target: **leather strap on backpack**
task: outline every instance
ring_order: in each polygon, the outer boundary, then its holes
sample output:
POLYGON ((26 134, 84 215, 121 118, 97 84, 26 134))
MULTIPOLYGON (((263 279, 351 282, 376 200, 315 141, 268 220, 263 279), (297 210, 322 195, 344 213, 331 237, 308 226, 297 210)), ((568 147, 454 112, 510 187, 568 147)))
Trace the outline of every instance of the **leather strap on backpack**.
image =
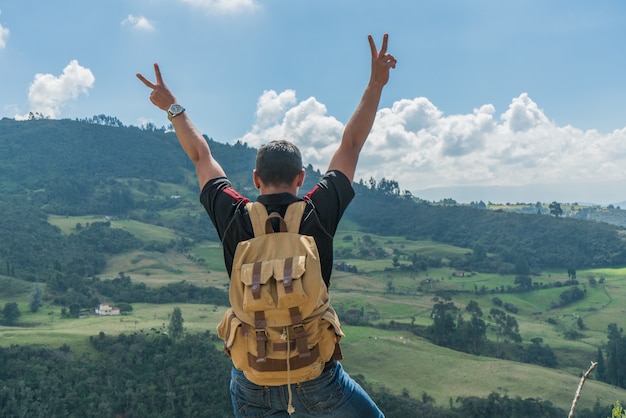
POLYGON ((255 331, 257 346, 257 351, 258 357, 256 358, 256 362, 266 362, 266 345, 267 341, 266 324, 265 316, 263 311, 255 311, 255 331))
MULTIPOLYGON (((287 371, 287 360, 267 358, 261 363, 256 356, 248 352, 248 363, 250 367, 258 371, 287 371)), ((317 361, 320 355, 319 346, 317 345, 309 351, 309 356, 304 357, 296 356, 289 359, 289 368, 292 370, 296 370, 310 365, 317 361)))
POLYGON ((253 272, 251 286, 251 291, 254 299, 261 299, 261 287, 260 283, 261 279, 261 272, 262 262, 256 262, 253 267, 253 272))
POLYGON ((298 350, 300 358, 304 357, 308 357, 311 355, 308 349, 307 337, 302 320, 302 315, 299 308, 297 306, 295 307, 289 308, 290 318, 291 316, 292 328, 293 332, 297 350, 298 350))

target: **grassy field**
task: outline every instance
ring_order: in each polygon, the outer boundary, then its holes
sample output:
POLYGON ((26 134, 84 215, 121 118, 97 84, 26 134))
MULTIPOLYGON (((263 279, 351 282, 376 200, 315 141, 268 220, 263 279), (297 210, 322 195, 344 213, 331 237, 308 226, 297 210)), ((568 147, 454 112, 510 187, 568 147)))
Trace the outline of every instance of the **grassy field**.
MULTIPOLYGON (((533 337, 540 337, 559 355, 560 369, 556 370, 496 359, 473 356, 435 346, 410 334, 358 327, 346 327, 346 337, 343 341, 346 368, 351 373, 364 375, 367 381, 400 394, 404 389, 417 398, 424 392, 434 397, 439 405, 446 406, 458 396, 485 396, 494 391, 524 398, 542 398, 568 410, 581 374, 595 358, 597 347, 606 342, 606 333, 609 322, 625 328, 626 269, 605 269, 578 271, 579 286, 585 289, 585 299, 560 309, 551 307, 565 288, 558 287, 523 293, 501 293, 497 290, 514 284, 514 277, 491 274, 469 274, 456 278, 452 269, 444 267, 411 274, 393 268, 392 254, 399 254, 400 263, 409 264, 407 256, 413 253, 445 258, 465 254, 467 249, 425 241, 409 241, 401 238, 368 235, 368 239, 384 249, 388 256, 378 259, 366 260, 354 258, 340 260, 357 266, 359 274, 335 271, 331 285, 332 302, 341 309, 361 309, 375 322, 393 321, 429 325, 435 291, 452 290, 452 301, 461 309, 471 300, 476 300, 487 318, 495 297, 518 307, 517 319, 524 342, 528 344, 533 337), (568 330, 577 330, 584 336, 577 340, 567 340, 563 334, 568 330), (586 329, 578 329, 578 318, 582 318, 586 329), (474 292, 484 286, 486 294, 474 292)), ((176 305, 181 308, 187 332, 213 331, 225 307, 189 304, 163 305, 133 304, 133 313, 119 317, 98 317, 91 315, 82 319, 61 319, 59 306, 45 306, 35 315, 28 310, 28 296, 34 285, 0 276, 0 305, 15 300, 23 313, 18 327, 0 327, 0 345, 23 344, 44 344, 55 347, 68 343, 74 350, 89 350, 88 337, 103 332, 109 334, 143 332, 160 332, 169 322, 169 316, 176 305)), ((134 281, 156 286, 185 280, 199 286, 225 287, 228 280, 224 270, 220 244, 205 241, 184 254, 170 250, 165 253, 138 250, 111 258, 100 278, 111 279, 123 272, 134 281)), ((112 227, 124 229, 147 241, 166 242, 176 238, 176 234, 167 229, 127 220, 110 220, 112 227)), ((593 381, 587 381, 581 401, 582 407, 591 407, 597 398, 604 404, 626 399, 626 391, 593 381)), ((350 248, 363 241, 364 234, 343 225, 336 237, 337 249, 350 248)), ((50 221, 66 233, 74 233, 77 223, 84 224, 102 219, 86 217, 51 217, 50 221)), ((534 283, 564 282, 568 278, 566 272, 552 271, 532 278, 534 283)))
POLYGON ((111 222, 113 227, 125 230, 145 242, 153 241, 166 243, 177 238, 175 232, 169 229, 132 220, 123 220, 111 219, 100 216, 87 216, 69 217, 65 216, 49 215, 48 222, 60 228, 63 233, 69 234, 77 231, 76 227, 78 223, 84 226, 89 223, 98 222, 111 222))
MULTIPOLYGON (((582 373, 589 364, 582 364, 577 374, 530 365, 461 353, 436 346, 409 333, 393 332, 373 328, 346 326, 342 347, 345 358, 343 362, 349 373, 363 375, 369 383, 379 388, 385 387, 393 393, 400 394, 405 390, 412 396, 418 398, 424 393, 434 397, 438 405, 445 406, 460 396, 486 396, 493 392, 526 398, 538 398, 551 401, 562 409, 568 409, 582 373)), ((20 327, 0 327, 0 345, 7 346, 13 344, 42 344, 57 348, 66 343, 75 351, 90 351, 88 339, 102 332, 106 334, 133 333, 153 333, 166 331, 173 308, 178 306, 182 312, 186 332, 213 332, 224 311, 225 307, 185 304, 171 304, 159 305, 133 304, 134 310, 128 315, 113 317, 100 317, 92 315, 81 319, 59 319, 60 311, 58 307, 44 307, 36 314, 24 311, 20 327)), ((626 399, 626 391, 595 381, 588 381, 585 385, 580 405, 591 408, 598 398, 602 404, 611 404, 615 399, 626 399)))
MULTIPOLYGON (((565 410, 569 409, 582 373, 590 364, 582 364, 578 375, 536 366, 461 353, 433 345, 410 334, 403 334, 368 328, 346 327, 346 336, 342 345, 345 356, 343 363, 351 374, 363 374, 370 383, 385 387, 395 393, 401 393, 405 388, 412 397, 419 398, 425 392, 434 397, 440 406, 449 405, 450 399, 454 402, 458 396, 474 396, 485 397, 494 392, 527 398, 549 400, 565 410)), ((603 404, 610 404, 616 399, 624 399, 626 391, 595 381, 588 381, 585 385, 579 406, 592 408, 597 398, 603 404)))

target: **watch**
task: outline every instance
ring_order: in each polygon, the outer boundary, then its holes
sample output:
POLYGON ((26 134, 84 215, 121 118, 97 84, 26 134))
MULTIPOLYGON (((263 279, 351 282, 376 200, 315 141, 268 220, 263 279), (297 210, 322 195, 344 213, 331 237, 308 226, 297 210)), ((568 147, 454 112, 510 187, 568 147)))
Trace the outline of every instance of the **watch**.
POLYGON ((168 115, 168 119, 171 121, 172 119, 185 111, 185 107, 184 109, 179 103, 174 103, 169 107, 167 111, 168 115))

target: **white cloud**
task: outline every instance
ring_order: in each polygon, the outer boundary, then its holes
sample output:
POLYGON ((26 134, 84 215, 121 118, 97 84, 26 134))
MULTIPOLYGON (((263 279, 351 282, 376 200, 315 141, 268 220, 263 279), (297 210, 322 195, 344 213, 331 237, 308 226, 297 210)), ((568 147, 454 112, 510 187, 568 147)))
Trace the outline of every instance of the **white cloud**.
POLYGON ((269 91, 265 91, 259 99, 257 105, 256 119, 257 118, 255 129, 259 130, 263 128, 279 122, 284 115, 286 109, 296 103, 296 96, 294 90, 287 90, 278 95, 275 91, 271 90, 269 91))
POLYGON ((536 126, 549 122, 543 113, 532 100, 528 97, 527 93, 524 93, 512 101, 508 111, 504 113, 501 117, 513 132, 521 132, 526 131, 536 126))
POLYGON ((337 119, 326 115, 327 109, 313 97, 298 103, 294 91, 290 90, 278 94, 273 90, 263 92, 257 103, 256 122, 251 131, 244 135, 240 140, 256 148, 272 140, 287 139, 297 144, 301 151, 303 160, 316 166, 327 164, 341 137, 343 126, 337 119))
MULTIPOLYGON (((404 99, 378 111, 374 127, 362 152, 355 179, 384 178, 397 180, 401 188, 412 191, 435 187, 468 186, 519 186, 533 184, 599 184, 626 180, 626 128, 605 135, 593 130, 584 131, 571 126, 556 126, 527 94, 512 99, 508 109, 497 118, 494 106, 486 104, 468 114, 446 115, 426 98, 404 99)), ((342 136, 343 124, 327 114, 325 106, 312 98, 297 103, 294 91, 279 93, 270 91, 263 94, 257 104, 257 121, 252 130, 240 139, 255 147, 272 139, 285 138, 300 146, 305 164, 310 163, 323 171, 342 136)))
POLYGON ((254 11, 258 6, 257 0, 180 0, 181 2, 204 9, 210 12, 217 12, 232 13, 248 11, 254 11))
POLYGON ((0 24, 0 49, 4 49, 6 46, 6 42, 8 38, 10 33, 9 29, 4 27, 0 24))
POLYGON ((74 100, 82 93, 87 93, 88 89, 92 87, 95 81, 95 77, 89 69, 81 66, 77 60, 72 60, 64 69, 62 74, 57 77, 51 74, 36 74, 34 80, 31 84, 29 90, 29 99, 31 112, 35 113, 39 113, 47 117, 56 118, 60 115, 62 107, 69 101, 74 100))
POLYGON ((136 30, 145 31, 154 31, 154 25, 146 18, 142 16, 134 16, 129 14, 127 18, 122 21, 122 26, 129 26, 136 30))

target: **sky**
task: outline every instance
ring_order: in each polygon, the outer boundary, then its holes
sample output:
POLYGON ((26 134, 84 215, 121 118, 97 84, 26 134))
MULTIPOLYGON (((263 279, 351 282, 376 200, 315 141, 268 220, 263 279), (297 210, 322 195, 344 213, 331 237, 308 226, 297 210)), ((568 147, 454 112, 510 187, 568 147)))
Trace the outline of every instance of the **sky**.
POLYGON ((367 84, 370 68, 369 33, 380 47, 384 32, 389 34, 389 51, 398 62, 383 93, 374 126, 362 151, 355 179, 394 179, 401 188, 427 200, 453 198, 460 202, 586 202, 604 205, 626 202, 626 11, 626 2, 619 0, 385 0, 168 0, 0 0, 0 117, 23 119, 32 111, 53 119, 82 119, 102 114, 116 117, 127 125, 169 125, 165 113, 149 103, 149 90, 134 75, 139 72, 154 80, 153 63, 158 61, 164 79, 201 132, 221 143, 241 141, 255 147, 274 139, 289 138, 301 148, 304 162, 324 171, 367 84))

